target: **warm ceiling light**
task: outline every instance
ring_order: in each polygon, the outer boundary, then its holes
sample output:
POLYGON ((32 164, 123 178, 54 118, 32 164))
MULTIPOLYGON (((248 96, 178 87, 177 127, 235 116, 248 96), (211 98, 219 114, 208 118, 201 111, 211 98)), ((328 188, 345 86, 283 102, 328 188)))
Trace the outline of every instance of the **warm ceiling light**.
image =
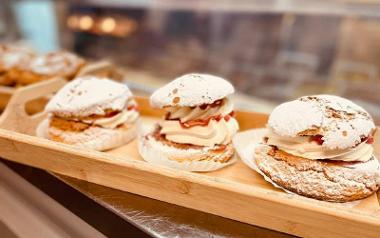
POLYGON ((89 16, 82 16, 79 21, 79 25, 80 29, 85 30, 90 30, 93 25, 93 19, 89 16))
POLYGON ((68 16, 67 23, 68 27, 72 28, 76 28, 78 24, 78 20, 77 16, 70 16, 69 18, 68 16))
POLYGON ((116 23, 115 19, 111 17, 108 17, 106 18, 102 21, 101 26, 102 31, 109 33, 113 31, 114 31, 115 27, 116 27, 116 23))

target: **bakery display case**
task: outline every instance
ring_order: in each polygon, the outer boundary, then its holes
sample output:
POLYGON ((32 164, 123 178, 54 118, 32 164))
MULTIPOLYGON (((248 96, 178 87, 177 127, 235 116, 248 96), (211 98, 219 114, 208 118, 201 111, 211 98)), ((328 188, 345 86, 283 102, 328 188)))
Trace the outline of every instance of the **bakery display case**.
POLYGON ((90 1, 86 4, 72 4, 68 9, 66 20, 66 29, 71 38, 65 46, 89 57, 110 57, 128 67, 163 79, 167 81, 177 75, 192 72, 210 72, 230 79, 241 93, 276 103, 307 94, 333 93, 353 99, 366 105, 377 118, 379 99, 376 94, 378 82, 378 41, 379 7, 376 1, 311 1, 307 3, 300 1, 238 1, 232 5, 228 0, 214 5, 212 1, 199 1, 189 4, 184 1, 158 1, 153 4, 148 2, 136 4, 132 2, 106 4, 99 1, 90 1))
MULTIPOLYGON (((51 197, 65 216, 59 216, 36 202, 25 207, 27 213, 44 218, 38 225, 58 235, 66 231, 118 237, 126 233, 139 237, 291 237, 296 236, 377 237, 380 231, 379 189, 380 185, 379 136, 376 131, 380 122, 380 40, 380 2, 375 0, 331 1, 272 0, 268 1, 156 0, 14 1, 3 2, 0 14, 0 168, 7 173, 3 180, 23 179, 51 197), (71 229, 72 222, 63 219, 74 216, 84 229, 71 229)), ((0 218, 0 231, 25 237, 24 229, 18 229, 17 216, 4 213, 0 218)), ((10 182, 1 185, 11 211, 18 203, 10 202, 15 193, 9 186, 20 186, 10 182)), ((17 200, 33 201, 25 191, 17 195, 17 200)), ((34 219, 24 220, 32 228, 34 219)))
MULTIPOLYGON (((228 78, 242 94, 261 99, 268 103, 268 112, 272 108, 274 103, 308 94, 333 93, 347 97, 366 105, 377 119, 379 99, 376 95, 378 80, 378 41, 379 7, 376 1, 288 1, 238 1, 233 4, 229 1, 222 1, 217 4, 207 0, 197 1, 191 4, 181 1, 171 1, 163 0, 154 2, 118 1, 105 2, 101 1, 70 1, 66 3, 58 1, 50 6, 53 16, 46 20, 53 21, 55 35, 46 40, 51 45, 73 51, 85 57, 95 59, 111 59, 131 71, 131 79, 138 81, 140 77, 153 85, 160 80, 165 82, 177 75, 192 72, 208 72, 228 78)), ((3 29, 8 25, 7 34, 3 33, 5 41, 26 39, 31 40, 34 44, 41 45, 29 31, 39 27, 26 26, 15 11, 12 24, 4 24, 3 29)), ((7 16, 12 14, 4 9, 2 15, 3 21, 12 21, 7 16)), ((17 7, 26 12, 31 6, 17 7)), ((48 7, 39 6, 41 11, 48 7)), ((10 2, 6 7, 11 8, 10 2)))

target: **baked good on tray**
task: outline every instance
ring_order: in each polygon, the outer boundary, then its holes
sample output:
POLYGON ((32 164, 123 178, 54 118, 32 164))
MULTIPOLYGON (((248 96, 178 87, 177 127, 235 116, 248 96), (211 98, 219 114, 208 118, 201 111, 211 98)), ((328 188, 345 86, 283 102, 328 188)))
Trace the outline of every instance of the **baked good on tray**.
POLYGON ((380 165, 373 153, 372 145, 376 128, 370 115, 361 107, 346 99, 337 96, 325 95, 303 96, 296 100, 284 103, 275 108, 270 115, 268 122, 268 132, 262 144, 256 147, 255 154, 255 159, 258 169, 268 177, 274 183, 287 190, 304 196, 326 201, 345 202, 364 198, 376 192, 380 185, 380 165))
POLYGON ((11 76, 14 69, 22 65, 26 65, 35 57, 35 53, 30 49, 21 47, 8 45, 4 45, 0 44, 0 85, 7 86, 11 86, 15 84, 15 79, 11 76))
POLYGON ((234 117, 233 104, 231 100, 228 96, 234 93, 234 88, 229 82, 219 77, 205 74, 188 74, 180 77, 154 92, 150 99, 151 105, 156 108, 163 108, 167 113, 164 119, 158 122, 156 126, 139 137, 139 149, 140 153, 145 160, 149 162, 184 170, 193 171, 209 171, 218 169, 233 163, 234 149, 231 142, 232 137, 237 131, 239 127, 237 122, 234 117))
POLYGON ((92 76, 85 76, 75 79, 68 83, 50 100, 45 109, 48 114, 48 118, 41 123, 37 129, 37 135, 52 140, 81 147, 102 151, 118 147, 127 143, 133 139, 136 135, 139 115, 136 103, 131 92, 126 85, 104 78, 100 78, 92 76))
POLYGON ((15 82, 18 85, 26 85, 49 79, 53 77, 60 76, 65 78, 70 79, 74 78, 77 73, 85 64, 85 60, 72 53, 64 51, 59 51, 57 52, 52 52, 47 54, 34 57, 26 64, 21 64, 16 67, 11 71, 10 76, 15 82))

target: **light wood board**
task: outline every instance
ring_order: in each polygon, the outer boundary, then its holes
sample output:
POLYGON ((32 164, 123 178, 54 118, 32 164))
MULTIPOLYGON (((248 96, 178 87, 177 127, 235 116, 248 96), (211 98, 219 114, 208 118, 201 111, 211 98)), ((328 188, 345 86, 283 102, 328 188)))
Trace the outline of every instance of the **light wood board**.
MULTIPOLYGON (((239 161, 233 165, 215 172, 201 173, 185 172, 149 164, 142 160, 138 153, 135 141, 122 147, 106 152, 99 152, 77 148, 67 145, 50 141, 33 136, 36 124, 42 119, 43 115, 29 116, 22 111, 26 102, 43 93, 56 91, 65 82, 60 79, 48 81, 44 86, 36 85, 31 94, 29 88, 17 92, 0 120, 0 152, 0 157, 17 162, 106 186, 194 209, 222 216, 243 222, 300 236, 313 237, 380 237, 380 212, 378 200, 376 195, 352 204, 340 204, 324 202, 284 193, 266 182, 262 177, 239 161)), ((265 125, 268 115, 249 112, 237 112, 237 119, 242 130, 261 127, 265 125)), ((164 112, 150 108, 146 98, 137 98, 145 124, 154 123, 164 112)), ((376 152, 379 156, 380 146, 376 144, 376 152)))

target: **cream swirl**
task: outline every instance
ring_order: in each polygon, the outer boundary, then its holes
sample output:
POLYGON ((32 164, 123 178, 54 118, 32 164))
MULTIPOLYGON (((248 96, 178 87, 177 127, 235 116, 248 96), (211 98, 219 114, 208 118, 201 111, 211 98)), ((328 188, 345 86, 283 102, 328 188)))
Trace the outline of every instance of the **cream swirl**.
POLYGON ((174 121, 166 120, 160 122, 159 124, 162 128, 161 133, 166 135, 166 139, 174 142, 186 144, 190 144, 202 146, 214 146, 220 144, 226 145, 230 143, 234 134, 236 133, 239 128, 237 121, 233 118, 230 118, 227 122, 224 118, 219 121, 214 120, 210 120, 207 126, 195 126, 188 128, 183 128, 178 121, 174 121))
POLYGON ((211 116, 221 115, 223 116, 227 115, 233 111, 233 104, 231 100, 227 98, 224 98, 220 106, 213 106, 209 105, 208 104, 206 108, 201 108, 200 106, 194 107, 171 107, 167 108, 168 112, 170 112, 169 117, 169 119, 178 119, 182 122, 184 122, 197 119, 206 119, 210 117, 211 116))
POLYGON ((91 119, 83 120, 84 124, 85 123, 96 125, 105 128, 109 129, 113 129, 123 124, 130 125, 134 124, 137 119, 138 119, 139 115, 139 113, 135 110, 130 110, 124 109, 126 110, 123 110, 117 114, 111 117, 106 117, 94 119, 91 119))
POLYGON ((325 159, 345 161, 360 161, 364 162, 370 160, 373 155, 373 147, 365 142, 362 143, 353 148, 345 149, 328 149, 320 145, 316 142, 310 140, 310 137, 306 136, 289 137, 277 135, 273 130, 269 129, 267 135, 268 139, 267 144, 275 146, 281 150, 293 155, 313 160, 318 160, 325 159))
POLYGON ((198 145, 199 146, 209 146, 209 147, 221 144, 225 145, 231 142, 233 135, 235 135, 239 128, 237 121, 233 117, 228 116, 233 110, 233 103, 228 98, 222 100, 221 105, 208 105, 205 107, 201 106, 193 107, 170 107, 166 109, 170 113, 168 117, 169 120, 162 120, 159 124, 161 128, 161 133, 166 135, 166 139, 177 143, 198 145), (208 125, 197 125, 186 128, 180 124, 191 121, 193 120, 209 120, 208 125), (212 118, 220 115, 219 119, 212 118), (177 119, 179 120, 172 120, 177 119))

